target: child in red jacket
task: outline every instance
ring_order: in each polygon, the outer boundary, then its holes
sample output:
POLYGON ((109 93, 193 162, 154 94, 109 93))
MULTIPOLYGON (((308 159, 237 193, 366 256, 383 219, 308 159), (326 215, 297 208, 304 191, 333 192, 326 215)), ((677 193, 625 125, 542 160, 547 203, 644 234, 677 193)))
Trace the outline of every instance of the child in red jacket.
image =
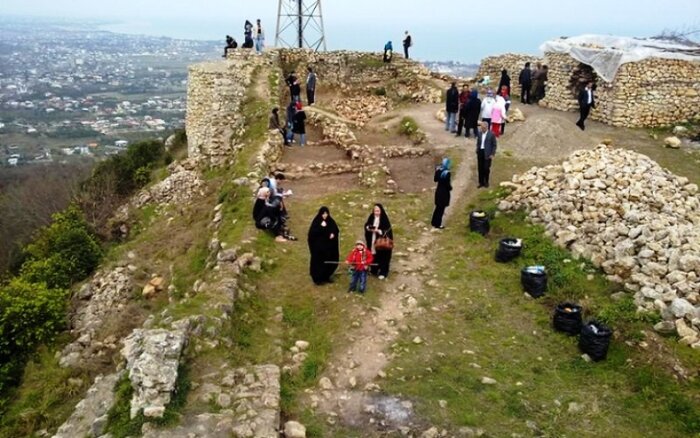
POLYGON ((347 257, 346 262, 351 266, 352 276, 348 292, 352 292, 356 290, 361 293, 365 293, 368 272, 369 268, 372 263, 373 259, 372 253, 366 248, 365 244, 362 240, 358 240, 354 248, 347 257))

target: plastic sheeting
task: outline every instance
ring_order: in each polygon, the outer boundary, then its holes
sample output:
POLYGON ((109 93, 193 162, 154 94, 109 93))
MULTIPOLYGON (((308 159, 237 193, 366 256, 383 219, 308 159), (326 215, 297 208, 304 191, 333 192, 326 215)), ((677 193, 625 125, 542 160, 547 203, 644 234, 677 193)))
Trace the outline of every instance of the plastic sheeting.
POLYGON ((575 59, 592 67, 601 78, 608 82, 613 81, 620 66, 625 63, 634 62, 653 57, 657 58, 676 59, 700 62, 700 47, 689 46, 669 41, 651 39, 596 35, 589 34, 573 37, 561 38, 544 42, 539 49, 544 52, 552 52, 567 53, 575 59))

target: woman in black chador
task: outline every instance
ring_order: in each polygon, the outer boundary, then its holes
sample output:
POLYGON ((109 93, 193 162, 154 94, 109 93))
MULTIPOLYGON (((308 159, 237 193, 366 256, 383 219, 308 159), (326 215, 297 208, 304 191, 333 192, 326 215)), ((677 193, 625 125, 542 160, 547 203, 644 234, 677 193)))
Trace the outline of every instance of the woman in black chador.
POLYGON ((331 281, 331 277, 336 270, 339 259, 339 230, 327 207, 323 206, 319 210, 318 214, 314 218, 308 231, 308 244, 311 255, 310 266, 310 274, 315 284, 319 285, 331 281))
POLYGON ((434 176, 434 180, 437 184, 435 195, 435 209, 432 218, 431 223, 434 228, 444 228, 442 222, 445 209, 450 205, 450 193, 452 189, 451 182, 451 176, 450 172, 451 162, 450 158, 443 158, 441 165, 436 168, 434 176))
POLYGON ((372 275, 377 275, 380 280, 384 279, 388 276, 391 258, 392 254, 392 250, 377 250, 375 247, 376 240, 381 237, 389 237, 393 242, 393 233, 390 221, 382 204, 375 204, 372 212, 369 216, 365 224, 365 238, 368 246, 374 256, 374 261, 375 265, 371 267, 370 271, 372 275))

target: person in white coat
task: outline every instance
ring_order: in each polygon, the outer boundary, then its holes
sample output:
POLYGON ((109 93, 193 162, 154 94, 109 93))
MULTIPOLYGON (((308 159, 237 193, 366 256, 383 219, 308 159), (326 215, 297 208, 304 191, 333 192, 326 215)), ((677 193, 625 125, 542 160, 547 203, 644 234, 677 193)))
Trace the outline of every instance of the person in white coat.
POLYGON ((497 104, 492 90, 488 88, 486 97, 482 100, 481 107, 481 111, 480 116, 481 120, 487 123, 488 127, 487 129, 490 129, 491 123, 491 119, 494 105, 497 104))

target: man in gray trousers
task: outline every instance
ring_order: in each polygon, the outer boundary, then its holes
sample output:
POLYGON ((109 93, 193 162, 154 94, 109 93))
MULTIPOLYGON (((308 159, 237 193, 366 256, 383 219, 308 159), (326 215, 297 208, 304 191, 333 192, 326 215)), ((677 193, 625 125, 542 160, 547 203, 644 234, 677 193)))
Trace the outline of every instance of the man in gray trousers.
POLYGON ((492 132, 488 130, 488 123, 483 121, 480 124, 480 131, 476 143, 476 148, 478 167, 478 177, 479 183, 478 188, 489 187, 489 177, 492 160, 496 153, 497 145, 497 141, 495 136, 492 132))

